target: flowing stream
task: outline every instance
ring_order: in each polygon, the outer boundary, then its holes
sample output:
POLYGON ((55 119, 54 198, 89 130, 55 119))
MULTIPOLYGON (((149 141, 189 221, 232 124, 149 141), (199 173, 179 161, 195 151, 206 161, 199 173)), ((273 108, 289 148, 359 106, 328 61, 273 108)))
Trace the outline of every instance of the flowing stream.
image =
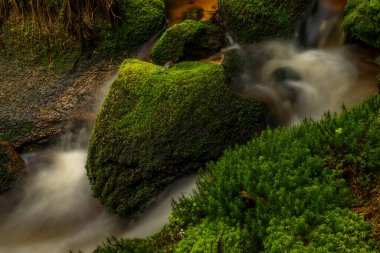
MULTIPOLYGON (((191 193, 195 186, 196 174, 182 178, 170 185, 161 193, 152 200, 144 212, 133 220, 127 221, 111 213, 92 196, 85 168, 89 132, 84 129, 77 134, 68 133, 62 136, 55 147, 45 151, 24 154, 23 158, 26 164, 26 169, 19 186, 0 196, 0 253, 28 253, 32 252, 47 253, 58 253, 79 250, 83 252, 91 252, 107 238, 124 236, 142 238, 155 234, 167 223, 171 208, 171 201, 187 193, 191 193)), ((99 91, 98 100, 93 106, 99 108, 106 92, 116 76, 115 74, 99 91)))

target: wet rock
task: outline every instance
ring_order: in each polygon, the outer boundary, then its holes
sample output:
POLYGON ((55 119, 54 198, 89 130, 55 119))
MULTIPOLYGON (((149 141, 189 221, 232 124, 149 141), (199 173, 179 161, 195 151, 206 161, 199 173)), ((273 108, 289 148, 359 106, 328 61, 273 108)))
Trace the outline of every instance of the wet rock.
POLYGON ((93 105, 97 98, 97 93, 104 83, 115 74, 117 67, 116 63, 105 60, 96 60, 83 63, 80 69, 73 73, 61 73, 50 71, 43 67, 36 64, 27 64, 17 59, 9 59, 0 56, 0 82, 6 85, 0 85, 0 140, 4 140, 11 141, 17 149, 26 149, 32 145, 48 143, 53 141, 56 137, 64 132, 84 127, 90 127, 96 116, 97 110, 93 105))
POLYGON ((10 142, 4 141, 0 141, 0 193, 2 193, 9 189, 12 184, 14 183, 24 167, 24 162, 20 155, 16 152, 13 146, 10 142))

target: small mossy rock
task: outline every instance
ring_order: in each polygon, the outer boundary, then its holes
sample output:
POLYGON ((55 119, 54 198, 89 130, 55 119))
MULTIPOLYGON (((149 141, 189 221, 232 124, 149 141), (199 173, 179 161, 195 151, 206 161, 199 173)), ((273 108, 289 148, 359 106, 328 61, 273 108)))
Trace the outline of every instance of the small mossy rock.
POLYGON ((124 0, 124 14, 122 18, 120 29, 116 32, 104 31, 108 34, 100 34, 103 39, 102 46, 105 51, 118 51, 122 49, 133 52, 151 37, 163 28, 166 20, 165 13, 165 0, 124 0))
POLYGON ((241 43, 247 43, 282 37, 290 37, 302 17, 307 11, 312 1, 310 0, 301 0, 297 1, 291 0, 276 0, 272 1, 260 0, 242 0, 238 1, 232 0, 219 0, 219 6, 223 23, 224 23, 240 44, 241 43))
POLYGON ((168 62, 174 63, 183 60, 192 60, 210 56, 212 54, 222 47, 224 39, 224 34, 220 28, 213 24, 208 22, 199 22, 194 20, 187 19, 183 23, 177 24, 166 30, 152 50, 151 58, 155 64, 163 65, 168 62))
POLYGON ((9 189, 12 183, 16 180, 17 176, 21 171, 24 167, 24 161, 20 156, 14 149, 10 142, 4 141, 0 141, 0 193, 2 193, 9 189))
POLYGON ((110 88, 92 133, 86 167, 94 195, 114 212, 127 216, 139 211, 146 202, 176 178, 196 170, 206 162, 220 156, 225 148, 249 140, 263 125, 262 105, 240 97, 227 88, 225 75, 221 66, 197 62, 181 62, 170 69, 133 59, 128 59, 121 65, 118 76, 110 88))
POLYGON ((380 0, 368 0, 364 1, 360 0, 348 0, 346 7, 346 14, 343 21, 343 26, 345 30, 349 32, 352 37, 375 47, 380 48, 380 0))

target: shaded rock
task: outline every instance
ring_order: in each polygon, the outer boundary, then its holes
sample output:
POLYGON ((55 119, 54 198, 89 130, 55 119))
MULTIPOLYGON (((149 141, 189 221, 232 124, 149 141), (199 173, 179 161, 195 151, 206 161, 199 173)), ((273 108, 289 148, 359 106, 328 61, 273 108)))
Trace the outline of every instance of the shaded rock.
POLYGON ((231 0, 220 0, 219 4, 221 19, 223 23, 232 34, 238 42, 243 43, 255 42, 267 39, 290 37, 295 29, 302 16, 307 12, 308 8, 312 1, 308 0, 293 1, 289 0, 284 1, 278 0, 273 1, 257 0, 243 0, 239 1, 231 0))
POLYGON ((73 73, 50 71, 41 65, 26 62, 19 59, 9 59, 0 55, 0 139, 10 141, 18 150, 27 148, 32 144, 51 142, 64 132, 83 127, 90 127, 96 118, 97 108, 93 106, 97 98, 97 93, 107 80, 113 76, 117 69, 117 63, 108 60, 96 59, 80 64, 79 68, 73 73))
POLYGON ((197 62, 184 62, 174 65, 170 69, 133 59, 128 59, 121 65, 118 76, 109 90, 92 133, 86 167, 94 195, 111 210, 122 215, 131 215, 141 209, 148 200, 176 178, 200 168, 204 163, 220 156, 225 148, 244 142, 249 139, 264 126, 262 108, 258 103, 240 97, 227 88, 225 75, 221 66, 197 62))
POLYGON ((16 180, 21 171, 24 167, 24 162, 20 155, 15 151, 11 143, 6 141, 0 141, 0 193, 4 192, 9 189, 9 188, 16 180))
POLYGON ((152 48, 151 58, 156 64, 163 65, 170 61, 174 63, 183 60, 191 60, 205 58, 213 54, 222 47, 224 39, 224 34, 220 28, 208 22, 200 22, 188 19, 181 23, 173 26, 166 30, 153 49, 152 48))
POLYGON ((363 1, 349 0, 346 7, 346 13, 345 17, 343 21, 343 26, 346 31, 348 31, 351 36, 352 37, 375 47, 380 48, 380 2, 376 0, 363 1))

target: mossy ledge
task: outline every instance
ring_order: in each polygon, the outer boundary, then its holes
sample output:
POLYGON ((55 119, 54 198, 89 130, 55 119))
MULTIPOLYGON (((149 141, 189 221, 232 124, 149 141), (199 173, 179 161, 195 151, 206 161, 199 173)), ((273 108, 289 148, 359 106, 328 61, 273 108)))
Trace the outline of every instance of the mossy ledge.
POLYGON ((110 88, 104 102, 92 133, 86 167, 94 195, 114 212, 125 216, 135 213, 152 197, 176 178, 196 170, 207 161, 215 159, 221 155, 224 149, 237 143, 245 142, 264 126, 262 106, 255 102, 239 97, 227 88, 225 75, 221 66, 197 62, 181 62, 170 69, 133 59, 128 59, 121 65, 118 76, 110 88))
POLYGON ((380 175, 380 135, 380 96, 376 95, 365 102, 349 111, 345 111, 339 116, 328 114, 320 122, 308 121, 289 129, 282 128, 266 130, 262 134, 245 145, 229 150, 216 162, 209 163, 204 174, 198 181, 199 192, 191 197, 184 198, 174 205, 169 224, 158 234, 143 240, 124 239, 112 240, 97 249, 96 253, 111 252, 120 252, 132 246, 145 252, 290 252, 298 253, 310 252, 348 252, 371 253, 380 252, 379 247, 370 238, 376 239, 379 244, 379 238, 371 235, 373 228, 360 216, 349 209, 358 202, 350 190, 350 177, 354 175, 356 179, 365 178, 361 187, 367 187, 374 183, 380 175))
POLYGON ((222 20, 234 37, 241 43, 247 43, 256 42, 268 39, 279 38, 287 38, 292 37, 294 31, 297 26, 299 21, 311 4, 312 0, 301 0, 297 1, 291 0, 276 0, 272 1, 260 0, 242 0, 238 1, 232 0, 219 0, 219 7, 222 20))

